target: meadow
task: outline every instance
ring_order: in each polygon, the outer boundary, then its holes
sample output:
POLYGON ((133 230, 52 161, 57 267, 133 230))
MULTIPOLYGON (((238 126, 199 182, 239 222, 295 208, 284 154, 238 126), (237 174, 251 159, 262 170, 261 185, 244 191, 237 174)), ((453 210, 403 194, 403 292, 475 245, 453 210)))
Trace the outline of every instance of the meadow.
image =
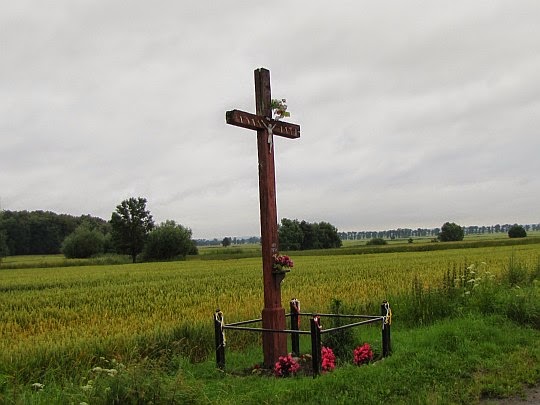
MULTIPOLYGON (((456 366, 478 383, 449 398, 446 391, 452 389, 438 378, 453 380, 444 374, 428 382, 425 391, 401 388, 404 403, 438 385, 433 403, 457 403, 479 397, 496 372, 507 378, 501 367, 511 370, 518 376, 507 393, 519 392, 520 384, 537 382, 540 374, 539 360, 540 350, 530 343, 540 338, 535 320, 503 319, 495 310, 487 315, 468 313, 463 305, 455 308, 460 316, 437 315, 437 306, 445 307, 432 291, 450 277, 471 276, 470 270, 474 264, 476 285, 489 279, 502 280, 516 264, 532 286, 518 291, 515 285, 503 286, 514 295, 528 294, 523 303, 539 301, 539 285, 533 280, 540 272, 540 242, 511 246, 494 246, 443 250, 331 255, 292 255, 295 266, 282 285, 283 306, 293 297, 300 299, 304 312, 327 312, 331 301, 338 298, 351 313, 378 314, 380 303, 388 298, 394 311, 395 354, 366 374, 346 363, 335 372, 315 380, 298 378, 287 380, 238 375, 239 371, 261 360, 259 337, 244 333, 229 333, 227 373, 216 371, 213 359, 213 339, 212 314, 219 307, 229 322, 259 317, 262 306, 261 260, 257 257, 219 259, 219 253, 186 261, 155 263, 0 269, 0 403, 111 403, 120 402, 234 403, 239 400, 271 403, 288 398, 291 403, 310 402, 309 387, 329 385, 331 380, 342 390, 340 403, 352 403, 356 391, 345 383, 360 379, 375 380, 382 367, 386 373, 399 373, 403 365, 395 363, 410 349, 407 342, 424 342, 426 351, 414 352, 418 369, 431 369, 434 349, 427 340, 434 334, 459 350, 459 340, 474 339, 468 335, 484 336, 486 340, 498 334, 499 344, 512 348, 512 338, 520 342, 511 353, 516 365, 508 365, 508 357, 487 357, 496 371, 482 363, 483 370, 469 370, 463 365, 456 366), (96 367, 122 374, 96 376, 96 367), (428 309, 415 314, 415 301, 428 309), (501 332, 492 330, 495 323, 501 332), (523 377, 528 366, 529 376, 523 377)), ((361 335, 377 344, 380 332, 372 328, 361 335)), ((396 394, 379 392, 370 397, 373 401, 396 394)), ((477 344, 478 355, 493 348, 490 342, 487 349, 477 344)), ((533 304, 528 310, 533 312, 539 309, 533 304)), ((43 262, 56 259, 39 258, 43 262)))

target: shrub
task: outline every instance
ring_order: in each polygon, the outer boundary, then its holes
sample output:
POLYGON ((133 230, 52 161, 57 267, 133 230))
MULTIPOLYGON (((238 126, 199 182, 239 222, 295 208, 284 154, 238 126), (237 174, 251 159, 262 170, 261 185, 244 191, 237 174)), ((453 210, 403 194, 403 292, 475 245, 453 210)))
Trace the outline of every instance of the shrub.
POLYGON ((464 231, 462 227, 452 222, 452 223, 447 222, 441 227, 441 231, 438 236, 438 239, 443 242, 454 241, 459 241, 463 240, 464 236, 464 231))
POLYGON ((105 236, 98 230, 89 228, 91 227, 86 224, 82 224, 71 234, 64 239, 61 249, 66 258, 88 258, 98 254, 103 253, 105 236))
POLYGON ((525 230, 523 226, 517 224, 513 224, 509 229, 508 232, 508 236, 511 238, 522 238, 527 236, 526 230, 525 230))
POLYGON ((194 251, 195 244, 191 239, 191 230, 170 220, 161 224, 151 231, 148 236, 144 247, 143 254, 144 260, 169 260, 175 258, 183 258, 194 251))
POLYGON ((381 245, 386 245, 387 243, 388 242, 384 239, 382 238, 373 238, 367 242, 366 245, 370 246, 381 245))
MULTIPOLYGON (((348 328, 329 333, 327 334, 323 341, 323 345, 327 347, 333 347, 335 355, 341 358, 344 358, 350 355, 350 351, 354 346, 354 337, 352 328, 348 328)), ((341 300, 333 298, 329 308, 329 312, 335 314, 344 314, 344 308, 341 300)), ((329 328, 336 328, 344 325, 348 322, 344 318, 338 317, 329 318, 329 328)))

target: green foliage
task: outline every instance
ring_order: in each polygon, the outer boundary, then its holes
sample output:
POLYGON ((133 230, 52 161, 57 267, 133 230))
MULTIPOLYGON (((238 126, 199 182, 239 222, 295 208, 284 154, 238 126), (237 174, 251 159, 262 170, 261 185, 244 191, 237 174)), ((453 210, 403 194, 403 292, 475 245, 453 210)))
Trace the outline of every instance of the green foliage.
POLYGON ((372 246, 387 245, 387 241, 385 239, 381 238, 373 238, 367 242, 366 243, 367 246, 372 246))
POLYGON ((338 235, 338 231, 336 227, 327 222, 320 222, 312 225, 318 242, 317 248, 322 249, 338 248, 342 246, 342 242, 338 235))
POLYGON ((441 231, 437 238, 443 242, 454 241, 459 241, 463 240, 464 236, 464 229, 460 226, 454 223, 447 222, 441 227, 441 231))
POLYGON ((7 240, 6 235, 4 231, 0 229, 0 263, 4 257, 8 256, 9 252, 9 250, 7 244, 7 240))
POLYGON ((26 255, 49 254, 60 254, 62 241, 76 229, 81 223, 88 223, 99 230, 103 233, 108 232, 109 225, 102 219, 86 215, 78 217, 62 214, 56 214, 52 212, 38 211, 3 211, 0 217, 0 229, 4 230, 6 238, 6 242, 10 255, 26 255))
POLYGON ((98 230, 93 228, 87 223, 81 225, 71 234, 65 238, 62 244, 61 250, 65 257, 70 259, 75 258, 88 258, 100 254, 104 252, 104 246, 105 236, 98 230))
POLYGON ((279 245, 281 250, 300 250, 302 247, 304 236, 302 229, 298 220, 292 220, 285 218, 283 218, 278 228, 279 241, 279 245))
POLYGON ((288 107, 286 103, 286 99, 272 99, 271 102, 270 106, 273 112, 273 116, 275 120, 279 120, 286 117, 290 117, 290 112, 286 111, 288 107))
POLYGON ((528 278, 528 271, 526 266, 522 263, 512 254, 510 258, 503 274, 503 280, 508 283, 512 287, 519 286, 526 282, 528 278))
POLYGON ((426 287, 417 275, 414 279, 410 292, 395 299, 394 311, 397 315, 398 321, 410 326, 416 326, 430 324, 442 319, 467 313, 474 313, 487 315, 496 314, 502 315, 518 323, 540 329, 540 287, 532 276, 536 269, 519 262, 512 256, 507 267, 498 280, 487 268, 486 263, 472 264, 459 271, 455 268, 448 270, 444 276, 441 284, 435 283, 426 287))
MULTIPOLYGON (((352 327, 347 329, 344 329, 324 335, 323 342, 323 346, 330 347, 337 357, 345 361, 350 360, 353 351, 355 347, 354 335, 352 327)), ((353 322, 347 318, 333 317, 327 318, 325 317, 323 321, 329 325, 323 325, 325 329, 336 328, 353 322)), ((329 313, 334 314, 350 314, 340 299, 333 298, 329 307, 329 313)))
POLYGON ((223 247, 227 247, 231 245, 231 238, 229 237, 225 237, 222 241, 222 245, 223 247))
POLYGON ((517 224, 513 224, 508 231, 508 236, 511 238, 523 238, 527 236, 526 230, 525 230, 523 226, 517 224))
POLYGON ((340 248, 342 244, 336 227, 326 222, 314 223, 312 224, 305 221, 300 222, 296 219, 294 220, 283 218, 278 228, 279 244, 281 250, 299 250, 340 248))
MULTIPOLYGON (((476 403, 483 396, 491 398, 518 392, 523 383, 535 384, 540 376, 539 317, 540 310, 539 285, 533 281, 540 265, 537 259, 538 245, 522 245, 430 253, 414 252, 392 255, 347 256, 305 255, 295 259, 298 269, 283 286, 284 296, 301 293, 305 313, 321 310, 335 296, 349 303, 346 312, 377 315, 380 298, 388 298, 393 310, 392 335, 393 355, 363 368, 344 364, 317 379, 303 378, 280 380, 238 374, 261 360, 260 335, 241 331, 227 331, 227 368, 225 372, 216 371, 213 349, 213 329, 207 317, 218 307, 224 309, 228 323, 258 317, 261 303, 254 295, 254 285, 260 282, 260 258, 214 262, 195 261, 167 263, 148 263, 125 266, 2 271, 0 306, 5 321, 0 324, 0 403, 198 403, 263 403, 267 401, 289 403, 476 403), (527 270, 526 282, 512 288, 505 282, 503 269, 514 249, 527 270), (415 298, 422 302, 417 307, 422 323, 407 313, 415 298), (464 256, 468 258, 468 264, 445 269, 448 263, 461 262, 464 256), (96 367, 119 370, 113 377, 108 371, 92 371, 96 367), (40 392, 31 387, 35 382, 45 384, 40 392), (113 358, 126 366, 123 370, 112 364, 113 358), (487 275, 488 270, 494 270, 494 280, 487 275), (412 274, 418 274, 412 289, 412 274), (82 390, 93 379, 92 388, 82 390), (422 328, 408 329, 420 323, 422 328)), ((369 342, 376 351, 380 346, 380 325, 361 327, 362 341, 369 342)), ((310 352, 309 337, 301 340, 301 352, 310 352)))
POLYGON ((154 228, 154 223, 151 214, 146 208, 147 199, 139 197, 137 198, 131 197, 116 207, 116 212, 113 212, 110 222, 112 229, 112 241, 118 252, 128 254, 132 257, 133 264, 135 263, 137 255, 142 252, 148 233, 154 228))
POLYGON ((149 233, 143 251, 143 256, 144 260, 170 260, 176 258, 184 258, 189 254, 196 250, 195 244, 191 239, 192 234, 191 230, 175 223, 175 221, 169 220, 159 225, 149 233))

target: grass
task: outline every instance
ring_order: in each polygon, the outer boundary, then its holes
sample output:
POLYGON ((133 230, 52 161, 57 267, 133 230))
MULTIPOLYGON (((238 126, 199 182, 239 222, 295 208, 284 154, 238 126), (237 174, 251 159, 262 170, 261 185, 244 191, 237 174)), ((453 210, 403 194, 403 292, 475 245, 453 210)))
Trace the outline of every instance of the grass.
POLYGON ((125 255, 111 254, 104 254, 99 256, 86 259, 68 259, 59 253, 58 255, 35 255, 10 256, 2 260, 0 264, 0 270, 5 269, 47 268, 66 267, 74 267, 87 266, 104 265, 125 264, 131 262, 131 258, 125 255))
MULTIPOLYGON (((305 378, 280 379, 249 375, 244 371, 262 360, 258 335, 229 331, 226 372, 216 371, 212 354, 213 336, 211 316, 218 305, 224 312, 228 322, 258 317, 262 306, 260 258, 74 267, 2 270, 0 285, 0 403, 213 403, 363 403, 470 403, 482 397, 492 398, 518 393, 523 384, 535 384, 540 378, 539 364, 540 262, 540 245, 534 244, 422 252, 295 257, 295 267, 282 285, 283 300, 296 295, 306 312, 326 311, 333 299, 339 298, 348 312, 378 314, 381 299, 389 298, 394 310, 392 357, 365 367, 355 367, 342 358, 338 369, 317 379, 305 378), (34 383, 44 384, 44 389, 32 388, 34 383), (114 377, 103 370, 116 369, 114 377)), ((357 344, 367 341, 380 351, 380 329, 368 326, 355 332, 357 344)), ((301 342, 302 352, 310 352, 309 339, 301 342)))
MULTIPOLYGON (((251 404, 266 403, 371 404, 384 402, 395 404, 428 403, 448 404, 473 403, 482 398, 497 398, 520 393, 524 384, 536 384, 540 378, 540 348, 537 344, 539 335, 537 330, 519 327, 503 317, 468 315, 460 318, 440 321, 426 327, 401 330, 396 324, 393 342, 393 355, 381 361, 359 367, 350 364, 342 364, 333 371, 318 378, 302 377, 283 379, 217 371, 212 359, 195 365, 177 356, 166 362, 144 359, 121 368, 105 359, 99 359, 75 379, 62 381, 43 379, 45 388, 37 393, 27 388, 0 398, 6 403, 11 403, 10 397, 16 399, 13 403, 31 403, 40 404, 80 402, 95 403, 136 403, 251 404), (102 372, 92 371, 100 363, 106 370, 113 366, 120 370, 113 377, 102 372)), ((241 352, 230 353, 228 362, 233 371, 254 365, 261 357, 257 348, 249 348, 241 352)))

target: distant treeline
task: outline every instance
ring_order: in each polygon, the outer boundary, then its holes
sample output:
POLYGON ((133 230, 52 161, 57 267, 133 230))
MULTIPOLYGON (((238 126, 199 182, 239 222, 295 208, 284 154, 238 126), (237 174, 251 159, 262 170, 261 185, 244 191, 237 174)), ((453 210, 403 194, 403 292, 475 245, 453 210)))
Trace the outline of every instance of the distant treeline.
POLYGON ((58 214, 47 211, 0 211, 0 231, 4 234, 9 256, 11 255, 59 254, 61 251, 61 245, 64 239, 74 231, 77 227, 83 223, 87 223, 93 228, 97 228, 105 234, 110 233, 110 224, 106 221, 100 218, 85 215, 77 217, 65 214, 58 214))
MULTIPOLYGON (((4 235, 9 255, 61 254, 61 245, 65 238, 73 232, 80 224, 87 223, 92 228, 96 228, 106 235, 110 234, 111 226, 109 222, 100 218, 88 215, 76 216, 65 214, 58 214, 48 211, 0 211, 0 230, 4 235)), ((343 240, 369 240, 374 238, 397 239, 416 237, 428 237, 435 238, 440 232, 440 228, 420 228, 414 229, 402 228, 382 231, 360 231, 338 232, 339 238, 343 240)), ((465 235, 507 233, 512 224, 497 225, 490 226, 462 226, 465 235)), ((231 244, 236 245, 260 243, 260 237, 229 237, 231 244)), ((196 246, 221 246, 224 240, 214 239, 195 239, 196 246)), ((540 231, 540 223, 522 225, 526 231, 540 231)))
MULTIPOLYGON (((260 243, 260 237, 227 237, 232 245, 252 244, 256 244, 260 243)), ((194 240, 197 246, 218 246, 223 244, 225 238, 221 240, 215 239, 196 239, 194 240)))
MULTIPOLYGON (((418 228, 416 229, 402 228, 379 231, 361 231, 339 232, 339 235, 342 240, 358 240, 378 238, 394 239, 398 239, 414 237, 430 237, 435 238, 440 233, 441 229, 439 228, 418 228)), ((499 233, 508 233, 508 231, 513 224, 506 224, 502 225, 499 224, 491 226, 462 226, 465 235, 477 235, 499 233)), ((532 224, 522 225, 527 232, 532 231, 540 231, 540 223, 538 224, 532 224)))

